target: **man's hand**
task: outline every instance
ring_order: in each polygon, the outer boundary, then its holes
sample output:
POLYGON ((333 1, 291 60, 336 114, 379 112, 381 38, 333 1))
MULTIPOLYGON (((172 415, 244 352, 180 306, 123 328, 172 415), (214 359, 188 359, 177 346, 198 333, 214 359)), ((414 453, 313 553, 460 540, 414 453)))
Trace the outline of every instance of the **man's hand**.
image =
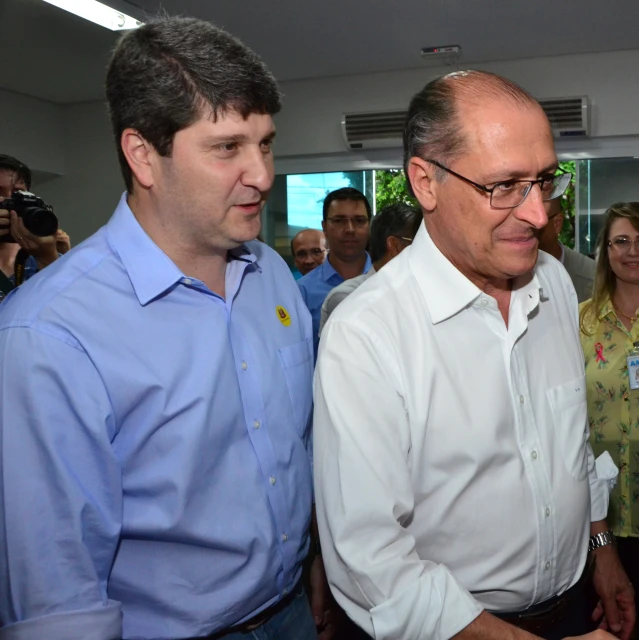
POLYGON ((592 616, 593 621, 600 622, 599 628, 615 633, 622 640, 629 640, 635 625, 636 617, 634 590, 621 564, 616 548, 612 544, 592 551, 594 559, 593 585, 600 600, 595 609, 592 616))
POLYGON ((58 254, 62 255, 68 252, 71 248, 71 243, 69 235, 61 229, 58 229, 55 236, 56 240, 56 247, 58 254))
POLYGON ((24 225, 23 220, 14 211, 10 211, 10 232, 12 237, 21 248, 25 250, 36 259, 39 270, 49 265, 58 258, 58 252, 56 246, 56 235, 40 237, 35 235, 28 231, 24 225))
MULTIPOLYGON (((10 213, 8 210, 0 208, 0 241, 2 241, 2 238, 10 233, 10 223, 11 225, 10 213)), ((1 200, 0 205, 1 207, 1 200)))
POLYGON ((316 555, 312 562, 310 570, 310 601, 312 613, 317 627, 319 640, 331 640, 335 635, 335 628, 333 618, 334 613, 331 609, 330 604, 332 600, 324 569, 323 563, 321 555, 316 555))

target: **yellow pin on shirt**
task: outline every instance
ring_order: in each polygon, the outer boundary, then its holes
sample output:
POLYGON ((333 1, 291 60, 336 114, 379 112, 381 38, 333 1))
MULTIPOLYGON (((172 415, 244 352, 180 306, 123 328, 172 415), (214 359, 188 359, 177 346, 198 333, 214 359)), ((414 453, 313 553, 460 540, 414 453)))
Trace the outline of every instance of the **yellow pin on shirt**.
POLYGON ((288 312, 285 308, 281 306, 277 306, 276 311, 278 318, 284 326, 290 326, 291 322, 291 318, 288 312))

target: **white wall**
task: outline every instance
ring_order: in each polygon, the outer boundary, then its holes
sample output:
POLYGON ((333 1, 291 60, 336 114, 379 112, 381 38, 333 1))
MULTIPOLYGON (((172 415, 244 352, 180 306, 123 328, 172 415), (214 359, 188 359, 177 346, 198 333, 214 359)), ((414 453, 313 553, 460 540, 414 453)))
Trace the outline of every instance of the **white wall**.
POLYGON ((65 170, 64 153, 64 129, 63 106, 0 89, 0 153, 12 155, 28 165, 32 171, 46 175, 63 174, 65 170))
MULTIPOLYGON (((316 155, 328 155, 327 161, 336 166, 350 156, 360 160, 359 168, 364 168, 367 158, 374 163, 392 153, 352 153, 347 150, 341 133, 342 112, 405 109, 412 96, 434 77, 450 71, 455 68, 425 66, 417 69, 282 83, 281 88, 284 95, 284 110, 278 118, 277 154, 280 160, 278 170, 291 173, 297 164, 307 170, 321 170, 322 158, 308 159, 310 149, 316 155)), ((549 98, 588 95, 592 105, 592 136, 597 137, 639 135, 639 84, 636 80, 639 66, 639 50, 631 51, 541 58, 476 65, 475 67, 503 75, 517 82, 538 98, 549 98)), ((583 142, 574 141, 575 148, 584 149, 583 142)), ((570 145, 562 140, 562 150, 570 145)))
POLYGON ((43 183, 34 185, 34 191, 52 205, 60 220, 61 227, 70 235, 74 245, 94 232, 107 221, 115 208, 119 197, 125 188, 120 172, 105 105, 101 101, 67 106, 63 107, 65 175, 43 183))
MULTIPOLYGON (((44 182, 36 182, 36 191, 55 206, 63 225, 76 243, 89 235, 107 221, 123 188, 105 107, 102 102, 64 106, 54 105, 0 90, 0 152, 15 155, 35 169, 63 176, 44 182)), ((450 68, 423 67, 418 69, 283 83, 284 109, 277 117, 276 167, 279 173, 356 169, 400 165, 401 149, 354 153, 345 149, 340 124, 343 111, 405 109, 411 96, 436 75, 447 72, 450 68)), ((563 155, 630 156, 639 154, 639 84, 636 80, 639 63, 639 50, 622 52, 542 58, 476 65, 512 78, 540 99, 588 94, 593 107, 591 140, 560 141, 563 155)))

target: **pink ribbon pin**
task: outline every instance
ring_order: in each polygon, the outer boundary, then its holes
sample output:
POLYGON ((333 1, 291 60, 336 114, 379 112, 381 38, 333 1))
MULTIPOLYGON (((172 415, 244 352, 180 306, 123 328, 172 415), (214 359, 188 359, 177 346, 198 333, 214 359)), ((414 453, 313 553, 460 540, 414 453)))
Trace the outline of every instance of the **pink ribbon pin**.
POLYGON ((596 358, 596 362, 601 362, 606 363, 606 361, 603 355, 603 346, 600 342, 595 344, 596 358))

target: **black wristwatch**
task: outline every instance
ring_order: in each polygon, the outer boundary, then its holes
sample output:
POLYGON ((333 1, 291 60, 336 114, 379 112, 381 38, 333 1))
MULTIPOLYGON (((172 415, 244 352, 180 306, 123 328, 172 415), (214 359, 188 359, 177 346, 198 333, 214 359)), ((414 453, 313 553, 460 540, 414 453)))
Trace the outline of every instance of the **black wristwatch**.
POLYGON ((612 530, 607 530, 607 531, 600 533, 594 535, 590 537, 589 542, 588 551, 590 552, 602 547, 616 544, 616 538, 612 530))

